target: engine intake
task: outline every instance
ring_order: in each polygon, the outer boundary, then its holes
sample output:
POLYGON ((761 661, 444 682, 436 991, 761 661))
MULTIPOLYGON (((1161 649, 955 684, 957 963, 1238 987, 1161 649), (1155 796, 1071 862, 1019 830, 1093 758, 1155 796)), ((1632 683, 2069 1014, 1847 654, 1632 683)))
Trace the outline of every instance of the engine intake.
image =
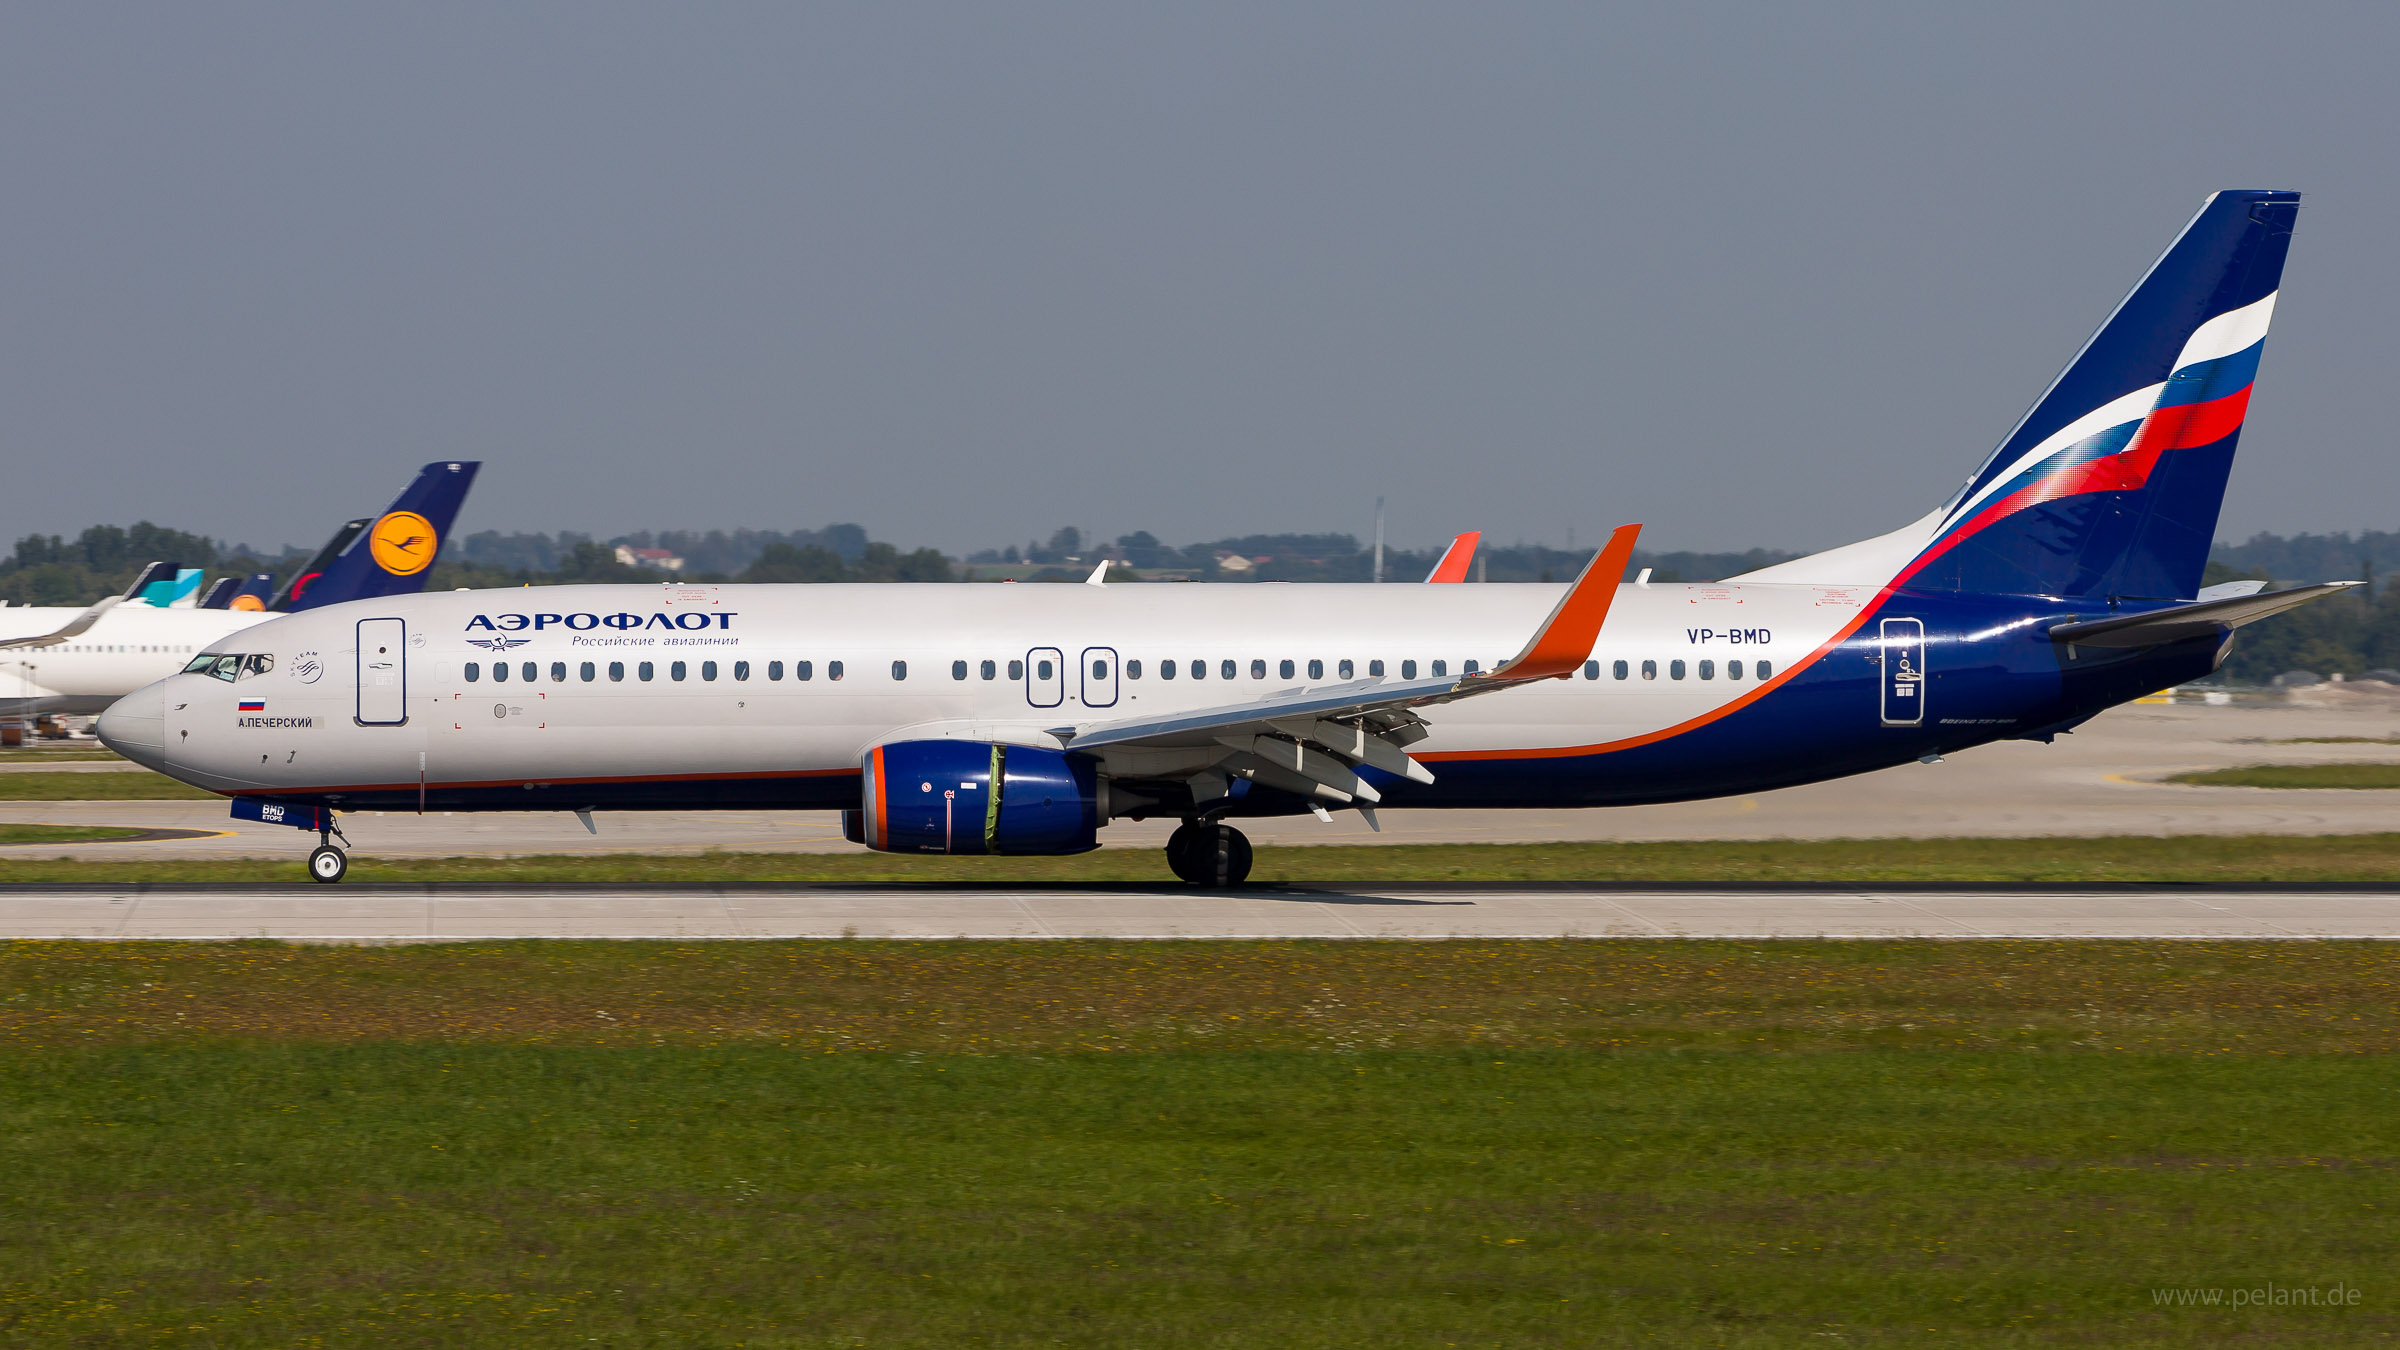
POLYGON ((959 854, 1061 855, 1089 851, 1097 846, 1096 830, 1106 818, 1105 787, 1091 758, 1044 748, 959 741, 929 740, 890 743, 870 749, 863 761, 862 809, 844 812, 845 836, 878 851, 959 854))

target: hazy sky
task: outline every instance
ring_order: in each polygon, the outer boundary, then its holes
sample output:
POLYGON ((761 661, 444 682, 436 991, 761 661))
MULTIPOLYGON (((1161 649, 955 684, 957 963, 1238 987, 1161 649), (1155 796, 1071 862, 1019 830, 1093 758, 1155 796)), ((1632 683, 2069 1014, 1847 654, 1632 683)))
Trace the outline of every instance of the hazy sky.
POLYGON ((2379 5, 1413 6, 1367 5, 13 5, 0 20, 0 537, 146 518, 259 543, 314 542, 432 458, 487 461, 462 529, 802 528, 847 519, 904 544, 1005 545, 1066 525, 1187 540, 1258 531, 1370 528, 1372 498, 1387 496, 1394 541, 1421 544, 1465 527, 1554 544, 1639 518, 1657 548, 1823 547, 1894 526, 1939 502, 1967 475, 2214 187, 2297 188, 2309 194, 2220 534, 2400 526, 2400 462, 2390 429, 2400 194, 2400 8, 2379 5))

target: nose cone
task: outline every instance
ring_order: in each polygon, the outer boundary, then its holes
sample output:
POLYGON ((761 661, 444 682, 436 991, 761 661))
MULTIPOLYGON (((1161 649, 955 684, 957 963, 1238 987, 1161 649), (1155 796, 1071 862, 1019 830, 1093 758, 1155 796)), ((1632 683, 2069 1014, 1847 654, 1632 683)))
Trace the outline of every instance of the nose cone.
POLYGON ((162 681, 150 684, 123 697, 110 706, 99 718, 97 733, 104 745, 126 758, 153 770, 165 771, 165 689, 162 681))

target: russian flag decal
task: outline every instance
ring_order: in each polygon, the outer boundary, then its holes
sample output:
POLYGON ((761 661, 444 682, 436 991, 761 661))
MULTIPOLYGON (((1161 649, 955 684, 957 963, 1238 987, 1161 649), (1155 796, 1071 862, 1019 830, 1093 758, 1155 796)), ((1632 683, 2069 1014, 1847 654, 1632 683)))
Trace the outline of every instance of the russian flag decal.
POLYGON ((237 710, 241 712, 263 712, 265 708, 264 700, 245 699, 238 702, 237 710))

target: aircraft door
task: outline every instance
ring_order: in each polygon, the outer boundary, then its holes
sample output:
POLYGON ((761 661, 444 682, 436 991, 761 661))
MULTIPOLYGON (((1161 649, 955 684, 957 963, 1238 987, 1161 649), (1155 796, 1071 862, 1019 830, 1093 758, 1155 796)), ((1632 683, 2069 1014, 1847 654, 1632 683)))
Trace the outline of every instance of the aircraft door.
POLYGON ((363 726, 397 726, 406 723, 406 621, 396 618, 373 618, 357 622, 357 661, 356 722, 363 726))
POLYGON ((1925 638, 1922 620, 1910 618, 1886 618, 1880 624, 1882 674, 1881 683, 1881 719, 1884 726, 1918 726, 1924 724, 1926 692, 1925 638))
POLYGON ((1055 648, 1044 647, 1029 650, 1025 663, 1025 690, 1029 705, 1041 708, 1057 707, 1063 702, 1065 687, 1065 665, 1062 652, 1055 648))
POLYGON ((1102 647, 1085 648, 1079 661, 1080 696, 1083 704, 1090 707, 1111 707, 1117 702, 1119 687, 1119 663, 1114 649, 1102 647))

